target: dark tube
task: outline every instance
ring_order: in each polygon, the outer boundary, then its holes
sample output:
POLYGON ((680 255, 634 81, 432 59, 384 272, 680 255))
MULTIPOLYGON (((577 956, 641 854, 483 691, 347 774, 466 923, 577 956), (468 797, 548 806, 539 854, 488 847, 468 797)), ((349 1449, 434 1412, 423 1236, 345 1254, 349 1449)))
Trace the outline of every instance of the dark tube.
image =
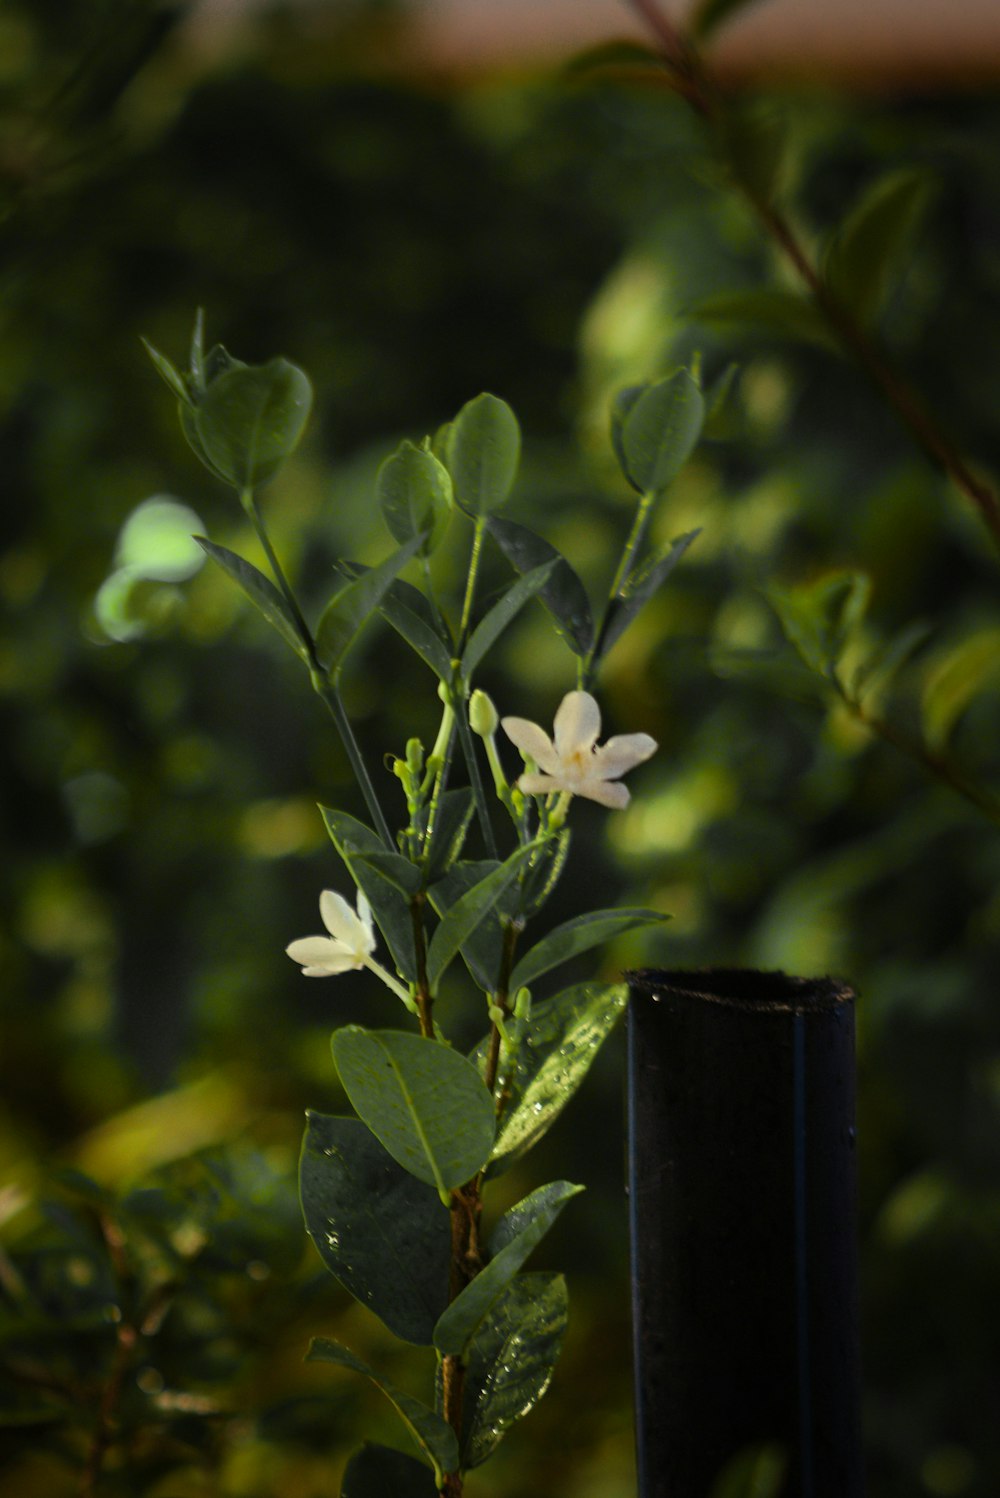
POLYGON ((778 973, 718 969, 701 972, 645 971, 629 975, 628 1144, 639 1498, 711 1498, 725 1468, 744 1450, 770 1442, 783 1449, 787 1463, 782 1498, 862 1498, 858 1316, 853 991, 829 979, 807 980, 778 973))

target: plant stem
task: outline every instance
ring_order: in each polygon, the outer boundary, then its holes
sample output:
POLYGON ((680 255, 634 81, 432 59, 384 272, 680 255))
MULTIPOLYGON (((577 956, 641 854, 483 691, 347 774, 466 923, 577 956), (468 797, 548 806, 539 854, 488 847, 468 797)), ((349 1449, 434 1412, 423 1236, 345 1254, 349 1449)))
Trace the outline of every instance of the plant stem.
POLYGON ((582 663, 578 675, 578 687, 585 691, 591 683, 596 659, 600 653, 603 635, 611 607, 629 577, 636 555, 644 538, 655 495, 650 492, 640 496, 631 528, 623 547, 615 573, 608 591, 607 601, 594 635, 594 642, 582 663))
POLYGON ((868 713, 858 701, 844 694, 842 699, 849 711, 856 720, 898 751, 920 764, 937 778, 943 781, 1000 827, 1000 798, 969 780, 949 758, 928 748, 889 722, 868 713))
POLYGON ((485 519, 481 516, 476 517, 475 526, 459 629, 457 652, 460 656, 465 645, 470 622, 484 535, 485 519))
POLYGON ((428 981, 426 965, 427 950, 423 916, 423 909, 426 896, 421 892, 412 897, 409 903, 414 937, 414 946, 417 975, 415 995, 421 1035, 427 1039, 434 1039, 433 1011, 433 999, 428 981))
POLYGON ((467 706, 457 672, 452 691, 459 739, 466 765, 489 858, 499 859, 499 852, 490 817, 472 735, 468 720, 467 706))
MULTIPOLYGON (((940 427, 913 390, 888 363, 848 307, 833 292, 807 254, 786 217, 764 196, 734 172, 737 184, 769 237, 781 250, 811 294, 842 345, 871 380, 927 457, 950 476, 957 488, 978 510, 996 546, 1000 550, 1000 499, 992 487, 976 475, 951 438, 940 427)), ((656 0, 629 0, 656 39, 674 87, 701 117, 718 124, 722 114, 721 98, 695 47, 662 12, 656 0)))

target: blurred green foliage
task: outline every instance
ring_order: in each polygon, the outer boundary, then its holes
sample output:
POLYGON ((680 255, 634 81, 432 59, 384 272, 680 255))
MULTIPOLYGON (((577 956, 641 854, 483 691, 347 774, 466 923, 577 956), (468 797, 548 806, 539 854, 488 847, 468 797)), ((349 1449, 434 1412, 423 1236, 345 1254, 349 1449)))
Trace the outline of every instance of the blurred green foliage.
MULTIPOLYGON (((347 1305, 303 1242, 289 1195, 303 1107, 341 1108, 326 1042, 331 1017, 391 1023, 392 1004, 361 977, 305 986, 282 953, 336 865, 313 800, 357 808, 340 748, 280 646, 186 542, 192 527, 253 555, 247 523, 184 447, 138 337, 179 355, 199 303, 216 337, 258 360, 283 351, 311 373, 319 402, 301 451, 265 496, 271 529, 309 596, 326 597, 335 556, 373 562, 389 549, 372 497, 376 469, 402 437, 420 438, 485 386, 511 401, 525 429, 525 473, 508 509, 556 542, 586 579, 599 579, 629 513, 607 437, 611 392, 700 355, 708 384, 739 362, 733 397, 666 504, 659 542, 703 528, 666 589, 612 654, 599 690, 610 724, 652 732, 662 745, 623 814, 581 813, 575 859, 605 895, 673 912, 666 939, 633 935, 606 954, 603 977, 631 963, 742 963, 848 976, 860 990, 863 1255, 870 1490, 874 1498, 992 1498, 999 1486, 1000 1168, 1000 838, 996 824, 938 774, 942 761, 985 789, 1000 770, 996 563, 986 533, 816 321, 682 105, 667 92, 596 78, 491 77, 449 88, 405 75, 393 15, 382 7, 264 12, 223 52, 200 46, 180 8, 131 0, 11 0, 0 19, 0 404, 5 502, 0 517, 0 756, 2 760, 0 1216, 1 1485, 19 1498, 79 1493, 110 1379, 122 1385, 102 1494, 314 1498, 333 1491, 359 1424, 396 1439, 376 1396, 299 1359, 316 1321, 406 1382, 378 1325, 347 1305), (795 657, 767 600, 847 572, 870 577, 868 611, 835 643, 864 660, 878 640, 925 625, 877 704, 901 744, 871 731, 795 657), (264 1194, 267 1207, 234 1238, 235 1208, 264 1194), (123 1324, 140 1338, 119 1364, 123 1324)), ((819 92, 767 101, 786 127, 780 182, 803 236, 856 276, 877 207, 894 194, 912 223, 863 294, 878 337, 947 430, 986 469, 1000 470, 995 364, 1000 337, 1000 109, 990 96, 836 98, 819 92)), ((620 1053, 612 1046, 533 1168, 592 1183, 547 1253, 569 1269, 575 1324, 551 1394, 476 1491, 598 1498, 632 1494, 627 1297, 619 1135, 620 1053)), ((425 723, 426 689, 391 636, 374 626, 345 674, 344 690, 365 742, 396 754, 425 723)), ((530 607, 510 632, 490 691, 500 708, 544 721, 573 676, 570 653, 533 629, 530 607)), ((575 914, 567 878, 552 921, 575 914)))

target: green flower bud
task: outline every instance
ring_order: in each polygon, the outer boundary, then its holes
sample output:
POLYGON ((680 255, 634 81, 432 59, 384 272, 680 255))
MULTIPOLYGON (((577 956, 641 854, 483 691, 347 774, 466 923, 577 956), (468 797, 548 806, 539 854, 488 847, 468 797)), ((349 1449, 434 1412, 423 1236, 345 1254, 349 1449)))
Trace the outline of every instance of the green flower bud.
POLYGON ((478 735, 484 738, 492 737, 496 732, 499 725, 499 718, 496 708, 488 694, 478 689, 471 696, 469 707, 469 719, 472 730, 478 735))

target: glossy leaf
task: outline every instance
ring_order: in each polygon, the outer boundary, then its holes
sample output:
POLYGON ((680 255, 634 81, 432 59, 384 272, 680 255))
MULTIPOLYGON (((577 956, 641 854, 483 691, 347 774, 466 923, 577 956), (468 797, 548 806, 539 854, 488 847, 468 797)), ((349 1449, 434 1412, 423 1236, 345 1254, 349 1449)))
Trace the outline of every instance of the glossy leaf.
POLYGON ((431 1343, 434 1325, 447 1304, 451 1234, 449 1217, 436 1192, 400 1166, 359 1119, 330 1117, 309 1110, 300 1163, 300 1195, 306 1227, 326 1265, 353 1297, 381 1318, 394 1336, 423 1346, 431 1343))
POLYGON ((321 813, 328 832, 351 877, 369 900, 374 918, 387 944, 399 972, 408 983, 416 980, 416 965, 412 917, 408 900, 394 881, 378 867, 377 858, 386 853, 385 846, 373 830, 348 814, 322 806, 321 813))
MULTIPOLYGON (((474 979, 485 991, 495 990, 501 960, 503 939, 502 917, 514 915, 517 903, 516 887, 507 883, 493 909, 488 911, 480 923, 465 939, 461 947, 461 954, 474 979)), ((444 918, 464 895, 501 865, 495 860, 469 860, 456 863, 427 891, 434 910, 444 918)))
POLYGON ((545 1235, 569 1200, 585 1188, 561 1180, 539 1188, 502 1218, 491 1243, 493 1257, 451 1303, 438 1321, 434 1334, 434 1344, 442 1354, 464 1357, 480 1326, 535 1247, 545 1235))
POLYGON ((437 1498, 438 1486, 430 1469, 404 1453, 379 1445, 367 1444, 349 1460, 343 1476, 339 1498, 437 1498))
POLYGON ((193 412, 194 427, 211 465, 239 490, 251 489, 269 481, 294 450, 302 435, 312 403, 312 387, 303 371, 280 357, 260 366, 234 365, 211 381, 193 412))
POLYGON ((570 565, 552 545, 522 525, 493 516, 488 522, 489 531, 516 570, 523 575, 554 562, 552 573, 537 595, 555 622, 557 631, 576 654, 587 655, 593 639, 593 623, 588 596, 579 578, 570 565))
MULTIPOLYGON (((441 679, 449 680, 452 672, 450 645, 442 632, 440 623, 431 604, 417 588, 397 577, 379 600, 378 610, 382 616, 441 679)), ((359 577, 371 570, 359 564, 340 562, 336 567, 341 574, 352 578, 359 577)))
POLYGON ((448 428, 446 440, 447 466, 451 476, 456 504, 470 517, 484 517, 501 508, 508 498, 516 477, 520 454, 520 430, 514 413, 504 401, 489 393, 483 393, 465 405, 448 428))
POLYGON ((332 598, 323 613, 316 632, 317 653, 330 674, 336 676, 349 649, 365 624, 379 608, 380 603, 400 572, 416 554, 423 543, 424 536, 417 536, 410 539, 388 558, 378 565, 366 570, 353 581, 346 584, 332 598))
MULTIPOLYGON (((579 984, 548 1000, 534 1005, 517 1056, 510 1101, 501 1121, 489 1168, 490 1176, 502 1173, 536 1143, 551 1126, 582 1083, 600 1047, 624 1013, 627 1002, 627 985, 579 984)), ((472 1055, 477 1065, 484 1070, 489 1041, 487 1037, 472 1055)))
POLYGON ((329 1363, 361 1374, 370 1379, 394 1405, 416 1442, 433 1466, 437 1477, 444 1472, 455 1470, 458 1465, 458 1445, 454 1432, 439 1415, 383 1377, 343 1345, 326 1338, 314 1338, 305 1361, 329 1363))
POLYGON ((824 316, 815 303, 802 294, 778 287, 762 286, 717 293, 697 303, 688 314, 698 321, 727 328, 738 325, 769 337, 790 338, 828 349, 837 349, 837 342, 824 316))
POLYGON ((531 1411, 548 1388, 562 1346, 568 1319, 568 1296, 564 1277, 556 1273, 532 1273, 517 1276, 500 1296, 481 1325, 470 1350, 465 1386, 462 1452, 462 1467, 473 1468, 487 1459, 513 1423, 531 1411))
POLYGON ((804 662, 812 669, 828 677, 832 675, 850 635, 860 623, 866 610, 870 593, 870 579, 864 574, 848 570, 837 570, 821 577, 813 582, 785 590, 772 587, 766 595, 778 615, 785 634, 804 662))
POLYGON ((381 464, 376 479, 376 492, 387 527, 396 541, 402 544, 420 537, 422 553, 430 555, 443 538, 452 514, 452 482, 445 465, 427 449, 405 440, 396 451, 381 464))
POLYGON ((529 986, 547 971, 596 946, 603 946, 625 932, 647 925, 660 925, 670 917, 654 910, 635 908, 620 908, 593 911, 566 921, 547 934, 516 965, 510 978, 510 991, 515 994, 521 986, 529 986))
POLYGON ((667 487, 691 454, 699 438, 704 414, 704 403, 700 389, 687 370, 680 370, 665 379, 646 388, 633 403, 622 423, 620 441, 623 454, 625 475, 638 491, 644 493, 660 493, 667 487))
POLYGON ((255 567, 237 554, 201 536, 195 536, 195 540, 205 553, 231 577, 272 626, 303 660, 308 660, 308 654, 286 601, 275 585, 255 567))
POLYGON ((346 1026, 335 1032, 331 1043, 339 1077, 355 1110, 397 1162, 418 1179, 445 1192, 470 1180, 488 1159, 496 1130, 492 1101, 476 1068, 463 1056, 440 1043, 405 1032, 346 1026))
POLYGON ((600 653, 602 657, 614 646, 635 617, 666 581, 689 547, 701 532, 699 528, 678 537, 661 550, 653 559, 626 579, 618 595, 611 601, 606 622, 601 634, 600 653))
MULTIPOLYGON (((461 787, 445 792, 440 799, 434 824, 431 828, 426 877, 429 884, 441 879, 451 865, 459 858, 475 809, 474 797, 470 787, 461 787)), ((422 830, 426 830, 426 810, 418 822, 422 830)))
POLYGON ((442 918, 430 942, 427 959, 427 974, 429 983, 433 992, 450 962, 466 944, 486 916, 493 911, 498 901, 515 878, 530 853, 530 849, 518 848, 509 858, 460 896, 442 918))
POLYGON ((548 581, 558 560, 554 558, 526 573, 513 584, 485 615, 471 635, 462 657, 461 670, 467 682, 476 668, 498 638, 529 600, 537 594, 548 581))
POLYGON ((878 313, 898 269, 901 258, 927 206, 930 195, 930 184, 924 171, 905 167, 884 176, 865 191, 834 239, 827 257, 825 275, 831 289, 862 323, 870 322, 878 313))

